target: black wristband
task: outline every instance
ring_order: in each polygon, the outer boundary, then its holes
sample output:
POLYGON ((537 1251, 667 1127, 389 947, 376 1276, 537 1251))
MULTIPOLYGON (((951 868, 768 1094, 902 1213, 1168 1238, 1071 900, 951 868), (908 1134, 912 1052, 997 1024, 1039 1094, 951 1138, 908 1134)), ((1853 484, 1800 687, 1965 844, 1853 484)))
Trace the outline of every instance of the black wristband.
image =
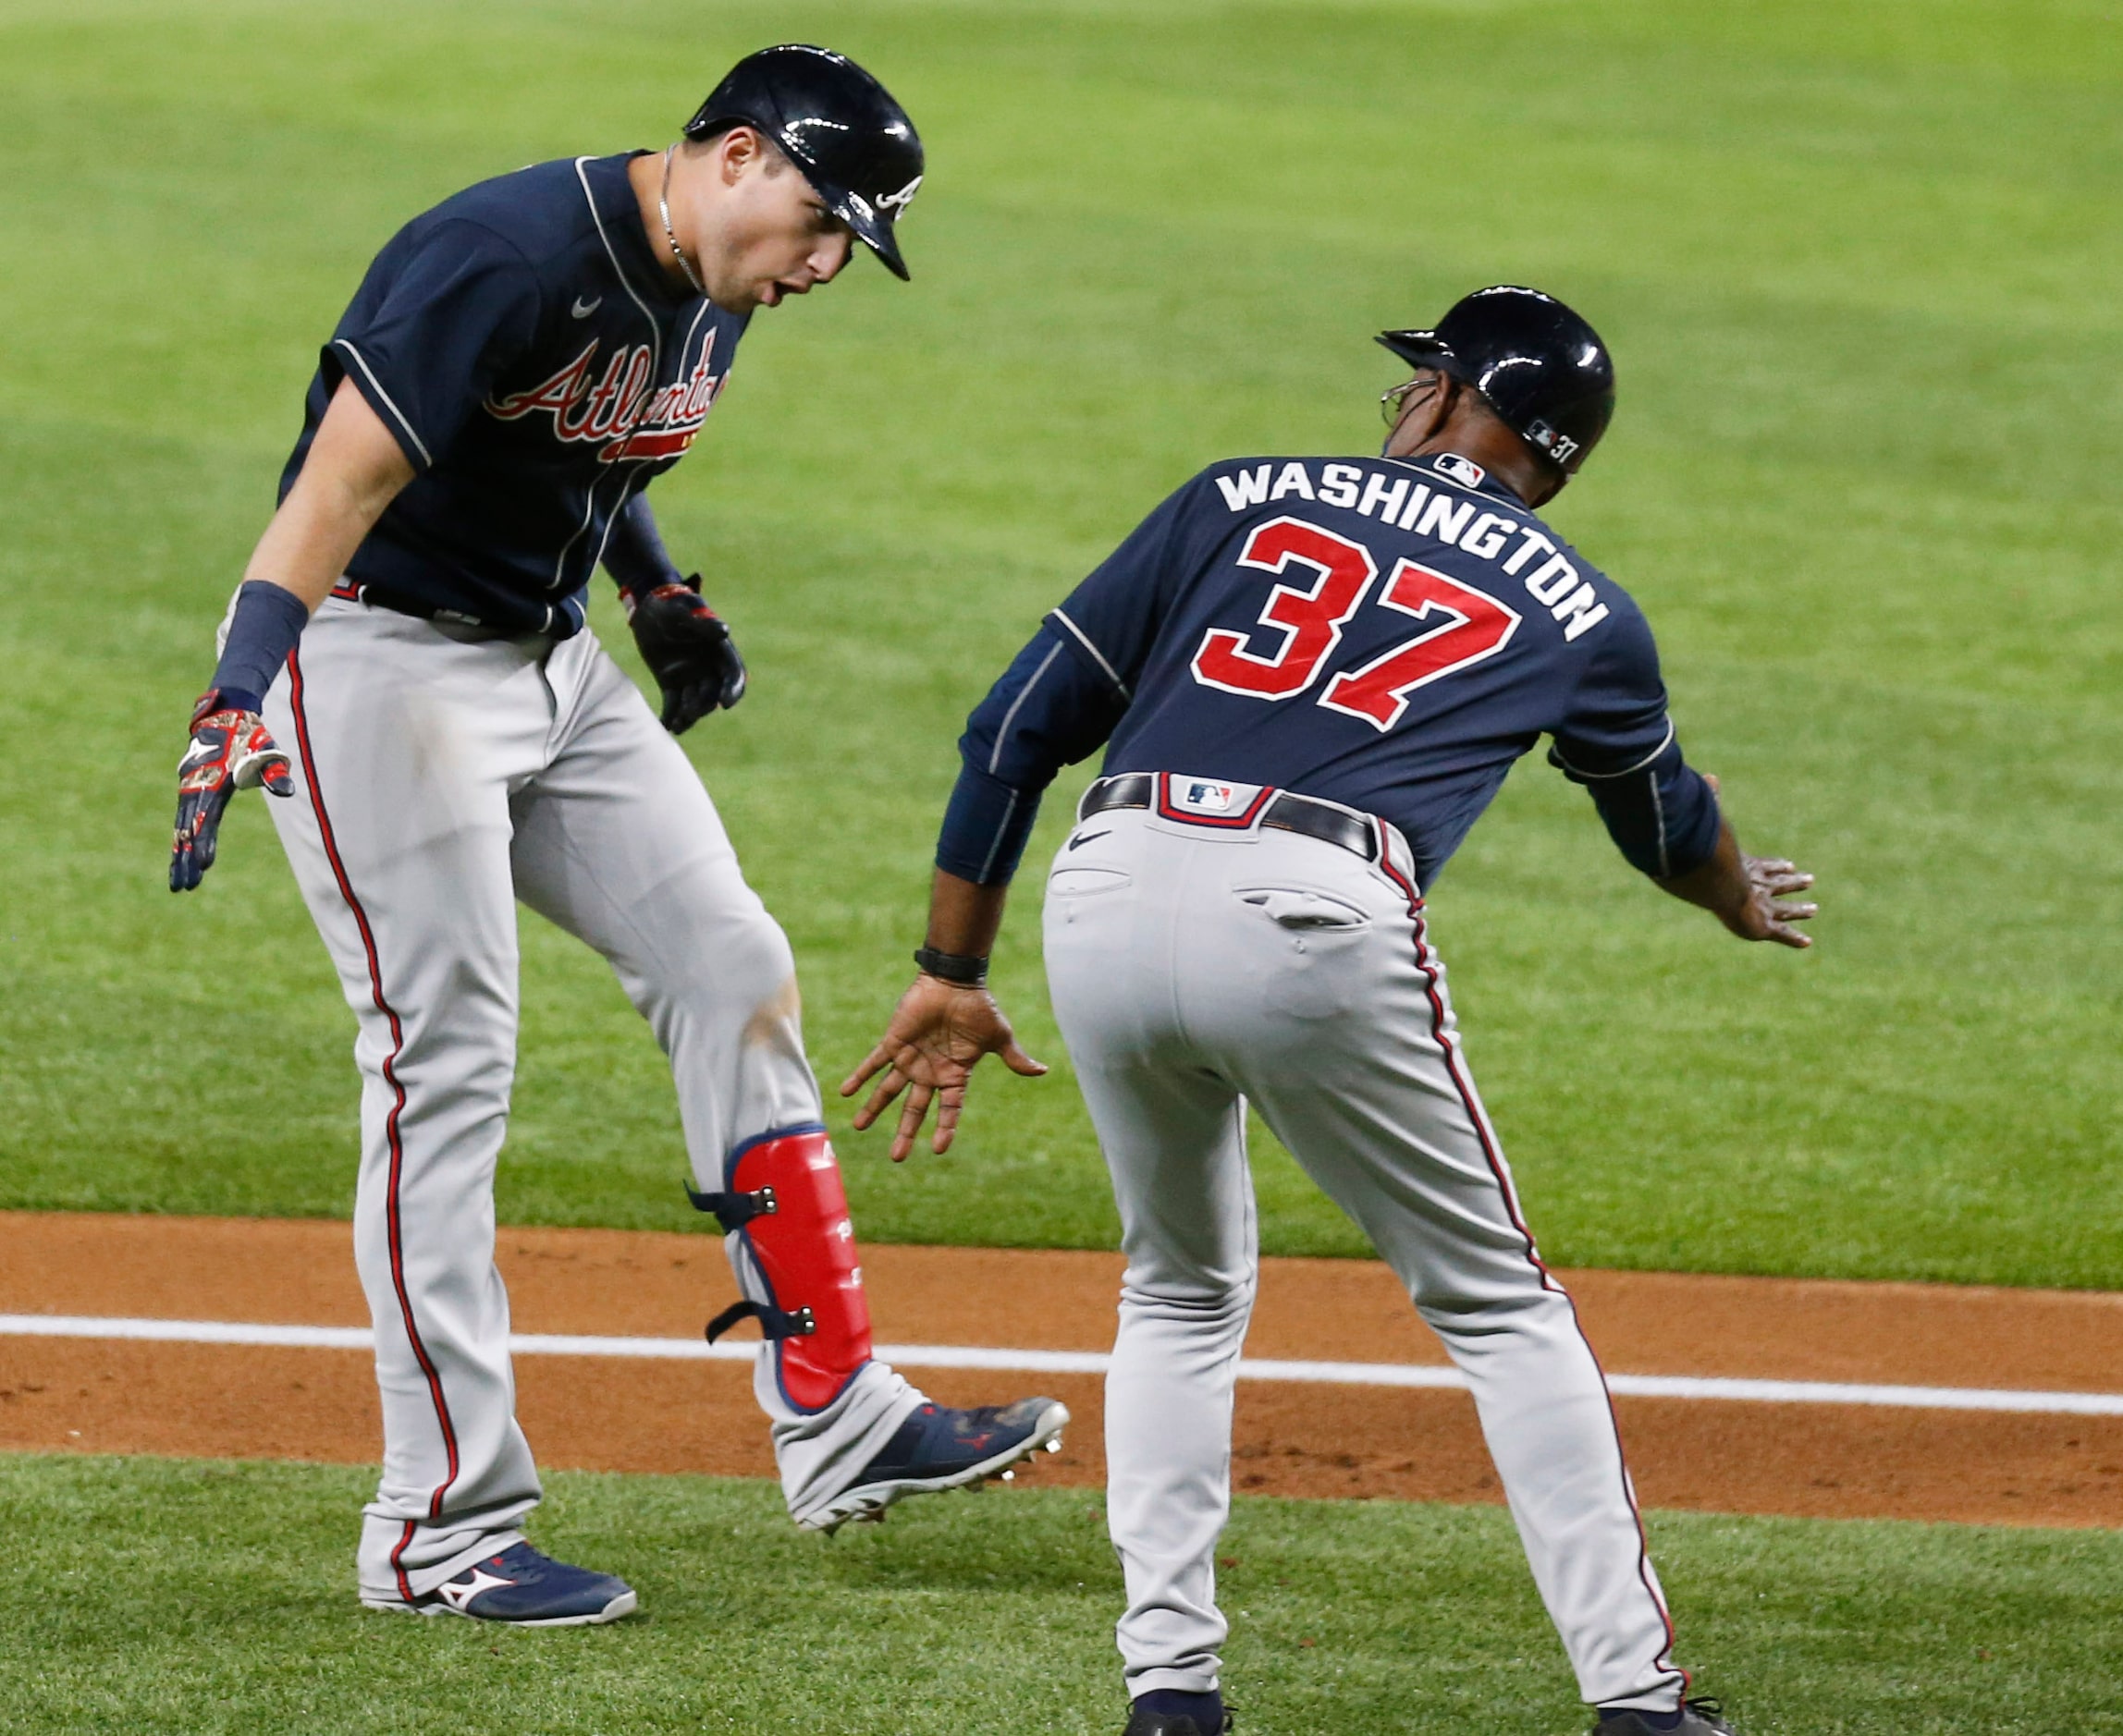
POLYGON ((989 960, 987 957, 950 954, 924 946, 913 954, 919 971, 956 986, 970 988, 981 988, 986 986, 989 960))

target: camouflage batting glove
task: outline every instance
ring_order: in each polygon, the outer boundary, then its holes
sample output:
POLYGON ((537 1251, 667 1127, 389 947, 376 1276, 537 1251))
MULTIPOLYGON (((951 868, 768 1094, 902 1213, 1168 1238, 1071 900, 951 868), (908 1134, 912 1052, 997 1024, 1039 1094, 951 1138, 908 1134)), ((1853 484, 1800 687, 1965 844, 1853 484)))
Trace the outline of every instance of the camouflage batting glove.
POLYGON ((669 732, 679 736, 707 713, 734 706, 744 693, 748 674, 726 623, 701 597, 698 573, 682 581, 666 582, 644 592, 622 591, 621 598, 635 641, 649 669, 659 684, 664 703, 661 722, 669 732))
POLYGON ((290 797, 295 793, 288 757, 274 741, 256 711, 222 706, 219 690, 209 690, 194 710, 190 745, 178 764, 179 794, 169 876, 173 893, 196 888, 215 859, 218 826, 230 798, 240 789, 262 787, 275 796, 290 797))

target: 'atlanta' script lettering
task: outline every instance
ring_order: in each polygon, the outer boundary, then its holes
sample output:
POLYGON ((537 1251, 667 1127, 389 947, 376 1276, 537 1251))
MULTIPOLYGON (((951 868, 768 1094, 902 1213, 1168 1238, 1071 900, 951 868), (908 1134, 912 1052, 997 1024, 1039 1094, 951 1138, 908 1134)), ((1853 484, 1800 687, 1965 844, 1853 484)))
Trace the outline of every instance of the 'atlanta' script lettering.
POLYGON ((555 436, 562 442, 598 444, 600 463, 675 458, 687 450, 704 423, 728 375, 710 373, 713 334, 690 373, 651 393, 652 351, 644 345, 616 350, 599 375, 595 363, 600 345, 595 340, 548 379, 524 391, 487 399, 485 409, 497 420, 515 421, 541 413, 553 417, 555 436))

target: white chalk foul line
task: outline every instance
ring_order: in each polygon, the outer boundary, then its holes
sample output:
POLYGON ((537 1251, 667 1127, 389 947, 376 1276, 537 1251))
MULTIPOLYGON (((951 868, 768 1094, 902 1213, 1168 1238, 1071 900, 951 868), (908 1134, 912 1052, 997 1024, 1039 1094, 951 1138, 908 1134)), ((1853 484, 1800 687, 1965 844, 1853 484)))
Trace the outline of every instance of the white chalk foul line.
MULTIPOLYGON (((1610 1374, 1607 1384, 1617 1396, 1774 1403, 1819 1404, 2123 1417, 2123 1394, 1952 1388, 1702 1376, 1610 1374)), ((0 1314, 0 1337, 13 1336, 368 1351, 373 1343, 367 1328, 139 1318, 0 1314)), ((877 1357, 895 1366, 1103 1375, 1111 1360, 1107 1353, 934 1345, 884 1344, 875 1346, 877 1357)), ((756 1340, 719 1342, 644 1337, 517 1334, 510 1339, 512 1353, 669 1360, 750 1362, 757 1352, 756 1340)), ((1454 1368, 1432 1365, 1246 1359, 1239 1363, 1239 1379, 1422 1389, 1461 1389, 1466 1382, 1454 1368)))

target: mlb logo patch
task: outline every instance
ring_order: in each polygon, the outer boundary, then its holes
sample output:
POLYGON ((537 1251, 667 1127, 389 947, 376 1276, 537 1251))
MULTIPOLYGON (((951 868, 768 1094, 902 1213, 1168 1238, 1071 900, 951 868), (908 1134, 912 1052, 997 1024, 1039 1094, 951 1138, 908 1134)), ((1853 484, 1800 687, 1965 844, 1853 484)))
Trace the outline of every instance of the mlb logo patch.
POLYGON ((1181 813, 1207 816, 1221 816, 1243 813, 1259 791, 1260 787, 1209 779, 1172 776, 1170 781, 1170 799, 1173 809, 1181 813))
POLYGON ((1433 468, 1444 477, 1466 487, 1479 487, 1486 478, 1486 472, 1483 467, 1455 454, 1444 454, 1433 459, 1433 468))

